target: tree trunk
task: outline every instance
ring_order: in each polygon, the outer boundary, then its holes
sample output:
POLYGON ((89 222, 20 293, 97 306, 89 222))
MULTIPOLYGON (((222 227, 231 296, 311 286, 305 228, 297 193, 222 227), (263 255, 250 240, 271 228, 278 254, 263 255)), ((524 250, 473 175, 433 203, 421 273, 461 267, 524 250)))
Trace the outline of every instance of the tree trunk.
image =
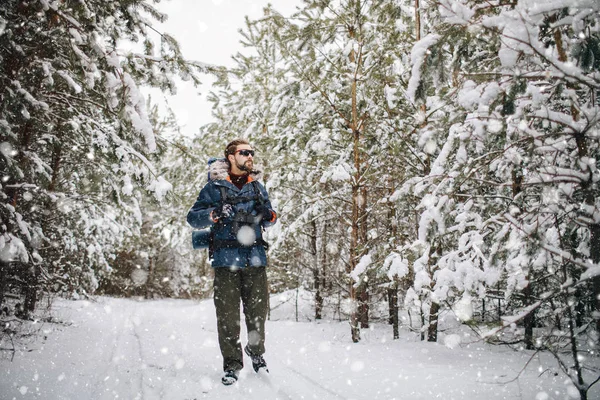
MULTIPOLYGON (((590 254, 592 258, 592 261, 596 264, 600 263, 600 224, 594 224, 590 226, 591 237, 590 238, 590 254)), ((596 331, 600 333, 600 318, 596 315, 600 315, 600 276, 595 276, 592 281, 593 291, 595 301, 594 301, 596 320, 596 331)))
POLYGON ((319 268, 315 268, 314 271, 315 293, 315 320, 322 320, 323 300, 320 275, 319 268))
POLYGON ((486 297, 482 298, 482 307, 481 318, 481 322, 485 322, 486 307, 486 303, 485 298, 486 297))
POLYGON ((322 312, 323 298, 321 292, 321 279, 320 275, 321 269, 319 265, 320 260, 318 252, 317 237, 318 239, 318 227, 315 219, 310 224, 311 228, 310 241, 310 251, 313 265, 312 268, 314 284, 315 296, 315 319, 322 319, 322 312))
MULTIPOLYGON (((353 49, 349 55, 349 60, 357 65, 356 70, 351 82, 351 117, 350 126, 353 139, 353 158, 355 170, 352 185, 352 205, 351 228, 350 258, 347 273, 349 274, 354 271, 362 255, 363 247, 361 241, 361 211, 364 207, 361 203, 362 165, 360 154, 360 147, 361 133, 359 124, 357 94, 357 76, 360 68, 361 60, 353 49)), ((352 303, 350 321, 352 342, 356 343, 360 340, 359 311, 357 295, 353 279, 349 276, 349 296, 352 303)), ((355 39, 359 28, 355 26, 350 26, 348 31, 350 38, 355 39)), ((360 1, 356 1, 355 6, 357 17, 360 12, 360 1)))
POLYGON ((145 285, 145 298, 148 299, 152 299, 154 295, 154 257, 150 256, 152 257, 149 257, 148 269, 149 267, 148 274, 148 278, 145 285))
POLYGON ((358 293, 358 302, 359 306, 358 311, 359 315, 360 327, 363 329, 369 328, 369 301, 368 282, 363 282, 360 286, 358 293))
POLYGON ((422 294, 420 297, 421 305, 420 309, 421 329, 420 340, 423 341, 425 340, 425 330, 424 330, 426 325, 425 310, 424 312, 423 307, 422 294))
MULTIPOLYGON (((352 195, 353 199, 352 204, 351 237, 350 250, 350 258, 347 271, 349 282, 349 298, 351 302, 350 319, 351 333, 352 341, 355 343, 360 341, 360 331, 358 317, 357 296, 353 278, 350 275, 355 269, 358 263, 358 259, 360 256, 358 249, 358 187, 355 182, 352 186, 352 195)), ((357 140, 355 134, 355 144, 357 140)), ((355 159, 357 158, 355 154, 355 159)))
POLYGON ((394 305, 397 304, 397 291, 395 290, 393 285, 389 285, 391 286, 387 289, 388 309, 388 324, 393 326, 394 305))
POLYGON ((0 307, 3 305, 4 301, 4 296, 6 288, 6 281, 7 277, 8 263, 3 262, 5 261, 0 260, 0 307))
MULTIPOLYGON (((531 350, 535 349, 534 342, 534 338, 533 331, 535 320, 535 309, 526 315, 523 320, 525 330, 524 339, 526 349, 531 350)), ((525 305, 529 307, 533 302, 532 296, 531 281, 523 290, 525 305)))
POLYGON ((575 297, 577 300, 575 306, 574 305, 576 327, 580 328, 586 323, 585 319, 586 315, 586 305, 589 303, 585 297, 585 291, 581 289, 575 289, 575 297))
MULTIPOLYGON (((366 187, 363 183, 360 190, 361 194, 359 206, 359 239, 361 248, 366 250, 368 241, 367 208, 367 202, 368 200, 366 187)), ((371 276, 367 270, 365 273, 365 278, 360 287, 359 300, 359 318, 361 326, 364 329, 369 328, 369 281, 366 279, 371 276)), ((367 251, 361 250, 361 257, 367 251)), ((364 165, 364 169, 368 168, 364 165)))
POLYGON ((24 288, 25 296, 23 307, 24 317, 30 319, 35 310, 35 307, 37 303, 38 281, 38 269, 34 264, 26 271, 25 278, 25 284, 24 288))
POLYGON ((419 0, 415 0, 415 38, 418 42, 421 38, 421 28, 420 7, 420 2, 419 0))
POLYGON ((399 318, 398 314, 399 310, 398 303, 398 285, 395 281, 388 290, 389 313, 389 317, 388 321, 391 326, 392 324, 393 332, 393 339, 399 339, 399 318))
POLYGON ((438 332, 438 316, 440 309, 440 304, 432 301, 429 314, 429 322, 427 334, 427 342, 437 342, 438 332))
POLYGON ((501 300, 499 297, 497 301, 498 305, 497 321, 500 322, 501 322, 502 318, 501 320, 502 313, 501 308, 501 300))
MULTIPOLYGON (((399 305, 398 293, 399 287, 399 279, 396 275, 390 284, 388 291, 389 319, 388 320, 389 324, 392 325, 393 335, 393 339, 399 339, 399 317, 398 319, 399 305)), ((392 202, 388 202, 389 207, 388 212, 388 218, 391 223, 390 230, 392 241, 391 239, 392 248, 396 248, 399 241, 398 234, 398 225, 396 215, 396 209, 392 202)), ((395 184, 391 174, 387 185, 389 189, 389 195, 392 195, 395 191, 395 184)))
POLYGON ((577 334, 574 325, 575 322, 571 306, 567 306, 569 337, 572 357, 574 365, 572 367, 575 373, 575 377, 571 376, 572 381, 576 377, 577 384, 576 386, 578 389, 582 400, 583 399, 587 399, 587 390, 589 386, 585 384, 583 376, 583 368, 580 362, 580 357, 578 349, 577 334))
POLYGON ((327 244, 328 238, 327 234, 328 226, 326 222, 322 229, 320 249, 319 260, 319 265, 320 271, 318 274, 318 289, 316 299, 316 312, 318 309, 318 315, 317 319, 321 319, 324 305, 324 299, 327 288, 327 267, 326 269, 327 261, 327 244))
MULTIPOLYGON (((525 330, 524 337, 525 345, 527 349, 534 349, 534 345, 533 330, 535 318, 535 310, 533 310, 524 317, 523 321, 525 330)), ((519 167, 512 170, 512 190, 513 198, 515 198, 522 192, 523 174, 519 167)), ((530 306, 533 302, 533 298, 532 300, 533 293, 531 285, 531 276, 526 276, 530 283, 523 289, 524 301, 524 306, 530 306)))

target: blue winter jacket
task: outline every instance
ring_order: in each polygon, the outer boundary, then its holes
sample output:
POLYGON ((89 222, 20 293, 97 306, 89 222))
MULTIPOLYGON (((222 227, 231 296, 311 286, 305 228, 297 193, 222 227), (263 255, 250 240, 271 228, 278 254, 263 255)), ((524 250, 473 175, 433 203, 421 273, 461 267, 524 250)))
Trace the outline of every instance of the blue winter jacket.
POLYGON ((277 219, 277 215, 273 210, 266 190, 262 184, 258 181, 259 173, 251 173, 246 184, 240 190, 231 182, 228 172, 228 164, 223 160, 219 160, 211 164, 209 172, 209 181, 200 192, 195 203, 188 213, 187 222, 194 228, 200 229, 212 227, 214 240, 212 266, 217 267, 242 268, 256 266, 266 266, 267 262, 265 246, 261 243, 263 229, 273 225, 277 219), (211 217, 211 212, 221 204, 221 188, 225 188, 226 196, 228 201, 241 197, 251 198, 261 196, 261 200, 271 211, 271 216, 260 218, 255 208, 259 202, 258 200, 250 200, 232 205, 236 213, 245 212, 255 217, 256 224, 246 226, 244 233, 235 233, 232 219, 216 222, 211 217), (245 245, 236 246, 240 239, 245 245), (218 246, 225 243, 229 245, 218 246))

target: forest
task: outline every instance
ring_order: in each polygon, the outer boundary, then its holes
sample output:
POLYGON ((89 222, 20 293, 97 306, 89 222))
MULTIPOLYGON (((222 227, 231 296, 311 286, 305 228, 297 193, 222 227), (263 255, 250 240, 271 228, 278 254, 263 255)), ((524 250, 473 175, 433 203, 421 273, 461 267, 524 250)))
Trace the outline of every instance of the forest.
POLYGON ((271 5, 258 20, 247 19, 239 37, 248 51, 234 55, 234 69, 186 59, 174 37, 154 27, 169 16, 156 9, 157 0, 4 0, 0 5, 0 317, 27 320, 57 297, 78 298, 100 295, 147 298, 210 298, 212 274, 207 252, 193 249, 185 216, 205 182, 208 158, 221 156, 226 143, 236 137, 248 138, 255 148, 279 222, 268 231, 270 292, 305 290, 314 296, 314 320, 330 317, 348 321, 353 343, 361 341, 361 332, 375 319, 387 320, 395 338, 401 325, 406 323, 425 341, 437 341, 439 315, 453 313, 487 340, 552 353, 585 399, 587 390, 600 379, 585 377, 600 346, 600 11, 598 0, 306 0, 291 17, 284 17, 271 5), (142 89, 152 87, 165 92, 176 92, 176 81, 199 86, 207 74, 217 78, 210 94, 215 120, 191 136, 181 134, 174 114, 160 109, 142 89), (411 321, 398 321, 398 310, 407 310, 411 321))

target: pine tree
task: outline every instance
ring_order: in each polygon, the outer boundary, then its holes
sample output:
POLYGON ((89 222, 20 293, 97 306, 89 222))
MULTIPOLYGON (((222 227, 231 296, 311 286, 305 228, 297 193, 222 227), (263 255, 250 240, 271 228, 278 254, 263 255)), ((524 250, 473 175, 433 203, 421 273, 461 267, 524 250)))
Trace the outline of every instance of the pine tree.
POLYGON ((158 149, 144 100, 139 91, 140 85, 152 85, 168 91, 175 87, 171 76, 178 75, 198 84, 198 73, 207 70, 202 65, 185 61, 173 37, 161 34, 159 47, 151 38, 152 28, 149 21, 166 19, 146 1, 109 1, 98 3, 68 1, 56 2, 25 2, 8 0, 0 4, 0 17, 4 24, 0 37, 0 142, 3 148, 0 163, 3 172, 0 243, 3 270, 16 261, 23 264, 14 277, 25 282, 27 311, 32 312, 38 291, 53 291, 57 285, 80 295, 96 289, 98 277, 110 269, 110 263, 124 237, 138 234, 141 220, 139 189, 148 188, 160 199, 169 186, 158 174, 146 156, 158 149), (139 44, 142 50, 124 50, 127 43, 139 44))
POLYGON ((584 379, 581 357, 583 339, 596 341, 591 325, 595 322, 590 311, 596 308, 597 283, 594 277, 598 267, 597 205, 596 167, 598 144, 594 131, 598 129, 596 92, 599 84, 590 56, 597 45, 598 5, 557 2, 547 6, 526 4, 522 2, 484 6, 454 1, 442 1, 438 9, 446 23, 455 27, 467 26, 466 32, 485 38, 488 45, 474 57, 465 51, 460 57, 462 63, 479 62, 479 67, 457 75, 461 88, 455 101, 468 113, 459 127, 461 153, 472 160, 467 162, 463 184, 480 183, 482 194, 494 202, 488 205, 478 203, 489 234, 483 252, 489 254, 483 270, 497 271, 493 280, 504 286, 507 311, 516 315, 505 323, 504 328, 520 322, 524 328, 523 340, 527 348, 546 348, 556 353, 560 364, 571 377, 582 398, 586 398, 589 385, 584 379), (534 336, 534 327, 539 325, 566 330, 566 334, 534 336), (566 365, 558 355, 565 341, 572 356, 572 368, 566 365))

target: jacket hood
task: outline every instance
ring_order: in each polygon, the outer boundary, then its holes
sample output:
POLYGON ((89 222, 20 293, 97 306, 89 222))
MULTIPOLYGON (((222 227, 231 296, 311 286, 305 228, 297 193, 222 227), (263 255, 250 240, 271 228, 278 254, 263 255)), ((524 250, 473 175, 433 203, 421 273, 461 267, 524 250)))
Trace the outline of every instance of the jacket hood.
MULTIPOLYGON (((226 180, 229 175, 229 165, 225 159, 218 159, 211 163, 208 170, 210 181, 220 180, 226 180)), ((262 172, 262 167, 255 165, 253 171, 251 171, 249 175, 254 180, 261 180, 263 175, 262 172)))

